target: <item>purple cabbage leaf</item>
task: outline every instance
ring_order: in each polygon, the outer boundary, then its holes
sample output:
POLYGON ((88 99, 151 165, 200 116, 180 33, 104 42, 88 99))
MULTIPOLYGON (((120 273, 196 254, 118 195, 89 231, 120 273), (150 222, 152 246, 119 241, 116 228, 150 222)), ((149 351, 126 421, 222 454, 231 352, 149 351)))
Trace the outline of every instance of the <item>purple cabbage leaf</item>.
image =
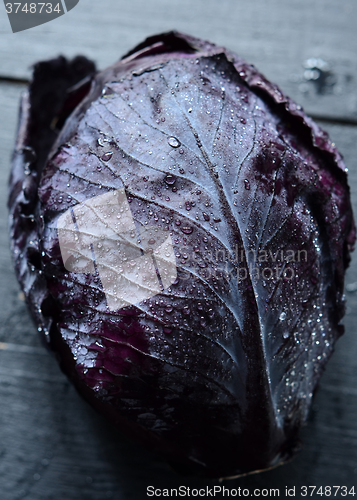
POLYGON ((36 64, 31 84, 22 99, 17 142, 13 158, 9 197, 11 246, 16 273, 40 333, 60 358, 61 366, 83 396, 110 421, 176 465, 177 469, 213 477, 226 477, 271 467, 290 459, 298 447, 298 430, 305 423, 316 386, 343 328, 341 322, 344 312, 343 277, 356 236, 344 163, 331 140, 301 109, 250 65, 226 49, 175 31, 149 38, 108 69, 97 73, 92 63, 81 56, 70 62, 62 58, 36 64), (135 269, 129 273, 128 262, 135 262, 135 269))

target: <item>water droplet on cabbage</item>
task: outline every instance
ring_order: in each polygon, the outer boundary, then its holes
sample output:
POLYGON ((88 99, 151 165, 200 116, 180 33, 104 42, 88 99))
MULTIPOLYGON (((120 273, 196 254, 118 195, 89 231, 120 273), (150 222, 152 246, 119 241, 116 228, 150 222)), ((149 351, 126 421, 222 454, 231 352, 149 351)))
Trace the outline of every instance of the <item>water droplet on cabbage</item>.
POLYGON ((177 138, 172 136, 168 138, 168 142, 171 147, 176 148, 180 147, 181 144, 177 138))

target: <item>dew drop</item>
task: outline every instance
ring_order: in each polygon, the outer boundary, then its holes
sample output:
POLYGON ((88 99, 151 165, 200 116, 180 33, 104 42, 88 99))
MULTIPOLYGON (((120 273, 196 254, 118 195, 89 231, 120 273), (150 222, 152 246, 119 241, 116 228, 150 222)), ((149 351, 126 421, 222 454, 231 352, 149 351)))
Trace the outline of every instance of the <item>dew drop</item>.
POLYGON ((112 158, 113 154, 112 152, 106 152, 108 153, 104 153, 101 158, 104 161, 108 161, 112 158))
POLYGON ((176 177, 170 174, 166 175, 165 179, 164 179, 167 184, 169 185, 173 185, 176 181, 176 177))
POLYGON ((180 147, 181 143, 179 142, 177 138, 172 136, 168 138, 168 143, 171 147, 176 148, 180 147))
POLYGON ((279 317, 280 320, 283 321, 286 319, 286 313, 284 312, 282 312, 279 317))
POLYGON ((193 232, 193 228, 188 226, 183 226, 181 229, 181 231, 185 234, 191 234, 193 232))

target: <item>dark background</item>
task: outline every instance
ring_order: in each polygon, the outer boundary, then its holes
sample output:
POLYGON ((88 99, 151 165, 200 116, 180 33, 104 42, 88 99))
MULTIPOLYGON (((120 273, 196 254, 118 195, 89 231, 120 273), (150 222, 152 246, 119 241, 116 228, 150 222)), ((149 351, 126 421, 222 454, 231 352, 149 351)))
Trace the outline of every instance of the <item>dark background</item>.
MULTIPOLYGON (((81 399, 60 371, 54 358, 41 344, 29 316, 13 272, 8 248, 6 198, 8 176, 17 118, 18 100, 31 73, 30 65, 39 60, 62 54, 70 57, 80 53, 95 60, 99 68, 109 65, 148 35, 175 28, 233 49, 256 66, 306 109, 329 133, 343 154, 349 170, 352 199, 357 214, 357 2, 353 0, 181 0, 176 2, 165 0, 102 0, 80 0, 79 4, 69 13, 50 23, 13 35, 4 8, 0 3, 0 346, 0 500, 106 500, 145 499, 148 484, 159 488, 180 486, 204 487, 218 482, 179 476, 157 457, 126 438, 113 428, 81 399)), ((296 487, 296 498, 301 498, 300 485, 334 485, 351 487, 357 483, 357 335, 357 266, 354 258, 346 277, 347 313, 345 319, 346 333, 341 339, 322 379, 309 421, 302 433, 303 449, 291 463, 274 470, 222 483, 231 488, 280 488, 280 497, 284 498, 285 486, 296 487)), ((351 498, 339 494, 333 498, 351 498)))

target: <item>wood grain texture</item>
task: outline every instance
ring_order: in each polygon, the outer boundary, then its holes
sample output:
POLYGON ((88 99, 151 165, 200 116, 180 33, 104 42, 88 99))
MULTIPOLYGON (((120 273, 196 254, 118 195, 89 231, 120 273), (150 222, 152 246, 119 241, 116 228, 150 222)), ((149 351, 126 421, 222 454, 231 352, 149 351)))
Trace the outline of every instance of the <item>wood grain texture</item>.
POLYGON ((111 64, 147 36, 172 29, 177 29, 227 47, 237 52, 259 68, 271 80, 276 82, 292 97, 313 114, 357 121, 357 32, 356 28, 357 4, 354 0, 288 0, 219 0, 181 0, 175 3, 164 0, 107 0, 103 2, 81 0, 77 6, 67 14, 51 22, 13 35, 4 11, 0 12, 0 75, 8 77, 29 78, 31 65, 39 60, 49 58, 60 53, 70 57, 81 53, 95 60, 101 69, 111 64), (325 88, 326 94, 316 93, 314 82, 305 82, 303 63, 310 58, 321 58, 330 64, 334 84, 325 88))
MULTIPOLYGON (((55 500, 125 500, 146 498, 146 486, 177 488, 182 485, 198 488, 214 485, 218 482, 178 476, 157 457, 126 438, 92 410, 78 395, 61 372, 54 357, 42 346, 28 313, 13 272, 8 247, 7 232, 6 187, 16 125, 18 101, 23 85, 0 82, 0 266, 0 500, 55 500)), ((90 2, 83 0, 64 18, 22 34, 10 35, 6 19, 0 18, 0 72, 7 77, 29 77, 28 64, 61 52, 70 56, 80 52, 96 59, 102 68, 149 34, 174 27, 204 37, 238 51, 279 84, 310 111, 325 117, 339 117, 342 121, 354 120, 357 112, 356 89, 348 87, 340 94, 306 95, 299 90, 299 83, 292 81, 291 75, 301 75, 303 61, 312 56, 322 57, 346 74, 356 78, 356 34, 354 28, 357 6, 352 0, 339 3, 328 0, 290 0, 288 9, 286 1, 221 1, 218 6, 213 0, 197 1, 192 4, 185 0, 176 5, 170 5, 162 0, 126 3, 122 1, 90 2)), ((300 485, 355 485, 357 481, 357 338, 355 331, 357 320, 357 292, 349 291, 347 295, 346 333, 341 339, 322 379, 309 421, 302 433, 303 448, 299 455, 290 463, 271 471, 222 483, 228 488, 279 488, 283 499, 285 486, 296 487, 298 499, 300 485)), ((321 125, 327 129, 344 156, 348 167, 354 209, 357 214, 357 127, 325 122, 321 125)), ((357 283, 357 264, 355 259, 347 273, 346 284, 357 283)))

